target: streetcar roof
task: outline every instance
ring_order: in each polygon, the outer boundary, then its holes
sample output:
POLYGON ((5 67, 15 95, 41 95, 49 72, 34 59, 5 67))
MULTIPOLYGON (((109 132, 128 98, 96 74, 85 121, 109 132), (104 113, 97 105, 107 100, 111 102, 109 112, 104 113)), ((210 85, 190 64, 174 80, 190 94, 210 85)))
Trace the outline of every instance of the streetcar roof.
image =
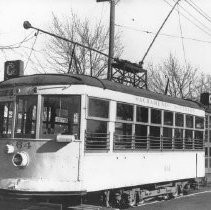
POLYGON ((201 107, 199 103, 190 100, 186 100, 182 99, 161 94, 155 93, 151 91, 144 89, 136 88, 127 86, 119 83, 113 82, 107 80, 89 76, 85 75, 65 74, 35 74, 33 75, 28 75, 15 78, 7 80, 0 82, 0 88, 12 87, 21 86, 34 86, 57 85, 85 85, 92 86, 119 92, 130 94, 138 96, 157 100, 189 107, 199 109, 203 109, 203 107, 201 107))

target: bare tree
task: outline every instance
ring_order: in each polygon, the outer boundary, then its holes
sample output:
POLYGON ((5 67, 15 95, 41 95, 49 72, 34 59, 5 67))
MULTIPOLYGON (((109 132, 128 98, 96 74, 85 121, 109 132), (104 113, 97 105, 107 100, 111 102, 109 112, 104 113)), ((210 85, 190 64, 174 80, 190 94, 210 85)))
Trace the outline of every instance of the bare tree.
POLYGON ((211 94, 211 75, 206 74, 202 73, 201 73, 198 78, 196 86, 196 92, 199 97, 201 93, 206 92, 210 92, 211 94))
POLYGON ((160 93, 165 94, 166 88, 167 83, 168 83, 168 87, 167 94, 168 95, 181 98, 198 99, 199 95, 199 94, 203 90, 199 91, 200 81, 201 83, 200 78, 198 73, 198 69, 193 67, 189 64, 185 66, 180 65, 180 64, 176 58, 171 54, 170 54, 169 58, 164 61, 162 65, 154 66, 151 63, 148 67, 148 86, 152 91, 160 93))
MULTIPOLYGON (((59 39, 52 38, 47 46, 48 56, 48 61, 55 70, 59 72, 66 73, 70 72, 74 73, 83 74, 87 74, 98 77, 102 77, 107 74, 107 57, 103 55, 88 49, 73 44, 59 39)), ((108 54, 108 45, 109 31, 107 27, 102 24, 101 20, 93 25, 90 20, 85 19, 81 21, 77 15, 72 12, 70 17, 65 20, 67 21, 61 21, 58 17, 53 14, 53 23, 51 28, 51 32, 53 33, 84 45, 90 48, 93 48, 103 53, 108 54)), ((116 34, 115 39, 115 56, 119 57, 123 51, 123 48, 120 41, 120 36, 116 34)))

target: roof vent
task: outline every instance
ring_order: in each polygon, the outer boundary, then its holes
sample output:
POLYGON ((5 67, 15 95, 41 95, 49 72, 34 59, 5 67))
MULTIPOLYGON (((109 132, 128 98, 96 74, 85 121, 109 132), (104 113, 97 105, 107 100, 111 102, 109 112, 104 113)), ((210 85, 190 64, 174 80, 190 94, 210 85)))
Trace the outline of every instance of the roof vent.
POLYGON ((22 60, 15 60, 13 61, 6 61, 4 65, 4 80, 8 80, 9 79, 18 77, 23 75, 23 72, 24 64, 22 60))

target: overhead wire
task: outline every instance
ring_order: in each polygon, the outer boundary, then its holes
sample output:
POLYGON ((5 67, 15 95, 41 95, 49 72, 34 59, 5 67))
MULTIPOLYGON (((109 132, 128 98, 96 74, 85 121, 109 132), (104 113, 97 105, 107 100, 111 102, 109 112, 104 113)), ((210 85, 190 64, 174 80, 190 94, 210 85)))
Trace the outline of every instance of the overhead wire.
MULTIPOLYGON (((205 33, 210 36, 211 36, 211 33, 210 33, 205 30, 200 26, 195 23, 189 18, 181 12, 180 11, 181 16, 182 16, 191 23, 205 33)), ((168 4, 168 5, 172 7, 172 6, 167 0, 163 0, 164 2, 168 4)))
POLYGON ((185 2, 189 5, 196 11, 201 15, 208 21, 211 22, 211 17, 208 15, 198 6, 191 0, 187 1, 189 0, 185 0, 185 2))
MULTIPOLYGON (((157 33, 152 31, 140 29, 134 28, 130 26, 127 26, 119 24, 115 24, 115 26, 123 28, 130 30, 141 32, 148 34, 155 34, 157 33)), ((183 39, 188 40, 199 42, 211 44, 211 41, 194 38, 188 37, 183 36, 183 39)), ((171 38, 181 38, 180 36, 171 34, 163 33, 158 34, 161 36, 165 36, 171 38)))
POLYGON ((16 54, 19 54, 22 58, 23 56, 23 54, 18 52, 18 50, 16 49, 23 48, 28 48, 22 44, 26 44, 24 43, 29 42, 33 37, 34 39, 34 35, 31 35, 35 33, 33 32, 31 32, 30 34, 25 37, 25 38, 18 42, 12 44, 6 45, 1 45, 0 47, 0 51, 1 51, 3 55, 5 60, 8 60, 7 53, 5 52, 9 50, 16 54))
MULTIPOLYGON (((209 31, 211 32, 211 28, 207 27, 206 25, 193 15, 187 10, 182 6, 180 4, 179 6, 184 12, 185 10, 185 14, 186 13, 191 17, 197 22, 200 24, 201 24, 201 26, 205 28, 209 31)), ((173 0, 174 2, 176 1, 174 0, 173 0)))
POLYGON ((159 29, 155 35, 152 41, 147 49, 147 50, 144 55, 141 61, 140 60, 140 65, 143 65, 145 59, 156 39, 160 33, 160 32, 166 23, 168 19, 178 4, 181 0, 177 0, 166 17, 159 28, 159 29))
MULTIPOLYGON (((180 11, 177 9, 180 7, 176 8, 177 12, 179 12, 181 17, 182 15, 185 18, 194 25, 198 28, 204 32, 208 35, 209 35, 210 37, 211 33, 208 32, 202 27, 206 28, 211 31, 211 29, 206 26, 200 21, 199 21, 189 12, 180 5, 179 5, 185 12, 201 25, 202 26, 200 26, 195 23, 189 18, 180 11)), ((136 31, 140 31, 148 34, 155 34, 155 32, 144 30, 139 29, 135 29, 129 26, 128 28, 128 26, 124 26, 119 24, 115 24, 116 26, 125 28, 136 31)), ((209 43, 210 45, 211 41, 205 40, 189 37, 184 37, 183 35, 183 39, 191 40, 193 41, 205 43, 209 43)), ((180 38, 182 37, 177 37, 179 36, 164 33, 160 33, 159 35, 175 38, 180 38)), ((164 1, 169 5, 172 7, 174 5, 172 5, 166 0, 162 0, 164 1)), ((173 0, 174 2, 177 0, 173 0)))
POLYGON ((35 38, 35 39, 32 45, 30 53, 25 66, 24 71, 25 71, 28 65, 28 63, 31 57, 32 53, 34 49, 34 47, 38 37, 39 31, 38 31, 34 34, 35 38))
MULTIPOLYGON (((183 36, 182 25, 181 24, 180 11, 178 7, 178 11, 179 23, 180 32, 182 45, 183 53, 185 65, 185 68, 187 68, 187 62, 185 49, 183 36)), ((178 6, 179 7, 179 3, 178 6)))
POLYGON ((101 6, 102 5, 100 16, 100 20, 102 20, 104 10, 105 4, 105 2, 102 2, 101 6))
MULTIPOLYGON (((181 16, 182 16, 202 31, 210 36, 211 34, 211 33, 208 32, 211 31, 211 29, 205 25, 202 21, 199 20, 195 17, 186 9, 180 4, 177 4, 180 1, 174 0, 173 0, 177 5, 177 8, 174 9, 178 12, 179 22, 180 37, 182 45, 183 55, 185 64, 185 68, 187 68, 187 61, 185 48, 184 39, 189 39, 195 41, 209 43, 210 45, 211 41, 207 41, 193 38, 188 38, 183 36, 183 31, 181 21, 181 16), (180 11, 180 8, 187 14, 185 15, 180 11), (189 15, 189 17, 185 16, 188 15, 189 15)), ((159 35, 167 36, 169 37, 178 38, 178 36, 168 34, 160 33, 159 35)), ((155 32, 146 31, 148 30, 144 30, 138 29, 140 30, 135 29, 136 31, 140 31, 148 34, 152 34, 155 32)), ((118 24, 114 24, 117 26, 127 28, 134 30, 130 27, 124 26, 118 24)), ((165 2, 172 7, 174 7, 166 0, 162 0, 165 2)), ((198 14, 200 14, 205 18, 206 16, 201 14, 203 13, 202 12, 198 14)), ((186 2, 188 1, 186 0, 185 0, 186 2)), ((199 10, 198 8, 197 12, 199 10)))
POLYGON ((36 52, 34 55, 35 60, 36 60, 38 65, 40 66, 43 71, 44 72, 41 72, 37 67, 36 70, 37 72, 42 73, 45 72, 43 73, 47 73, 45 69, 41 63, 39 59, 36 55, 36 52))
MULTIPOLYGON (((183 7, 184 6, 179 5, 182 10, 186 13, 197 22, 203 27, 207 29, 206 30, 210 31, 211 33, 211 28, 210 28, 201 21, 196 17, 189 12, 188 10, 183 7)), ((174 0, 173 0, 174 2, 176 1, 174 0)))
POLYGON ((4 56, 5 60, 7 60, 7 56, 3 48, 2 51, 2 52, 4 56))
POLYGON ((22 44, 27 42, 31 40, 31 39, 35 37, 33 36, 32 35, 33 32, 31 33, 22 40, 19 42, 13 44, 7 45, 2 45, 0 46, 0 50, 3 50, 1 49, 5 50, 10 49, 8 50, 21 47, 22 44))

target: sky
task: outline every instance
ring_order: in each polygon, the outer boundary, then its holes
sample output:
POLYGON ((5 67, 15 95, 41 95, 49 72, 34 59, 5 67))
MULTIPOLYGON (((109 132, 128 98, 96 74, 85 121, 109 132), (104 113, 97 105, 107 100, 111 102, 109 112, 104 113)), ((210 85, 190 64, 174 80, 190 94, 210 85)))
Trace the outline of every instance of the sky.
MULTIPOLYGON (((23 23, 26 19, 34 26, 41 29, 48 30, 52 20, 52 12, 62 19, 67 17, 72 11, 83 19, 86 18, 93 22, 100 19, 109 26, 109 2, 103 2, 97 3, 96 0, 4 0, 0 0, 0 48, 18 43, 26 38, 31 38, 19 48, 14 50, 0 50, 0 63, 2 73, 5 61, 19 59, 24 61, 27 74, 37 73, 31 68, 32 64, 29 58, 31 54, 43 57, 41 51, 48 39, 45 34, 39 35, 33 48, 35 50, 31 51, 35 39, 34 34, 35 30, 24 30, 23 23)), ((145 60, 145 66, 150 62, 156 65, 163 62, 171 53, 176 57, 182 65, 189 63, 194 67, 199 69, 201 73, 211 74, 210 68, 211 64, 211 4, 210 0, 180 0, 179 6, 174 10, 161 31, 145 60)), ((132 62, 137 62, 141 61, 146 51, 159 28, 170 11, 176 0, 120 0, 115 9, 115 31, 121 33, 121 37, 124 48, 124 52, 121 58, 126 59, 132 62)), ((0 76, 1 81, 3 78, 3 72, 0 76)))

